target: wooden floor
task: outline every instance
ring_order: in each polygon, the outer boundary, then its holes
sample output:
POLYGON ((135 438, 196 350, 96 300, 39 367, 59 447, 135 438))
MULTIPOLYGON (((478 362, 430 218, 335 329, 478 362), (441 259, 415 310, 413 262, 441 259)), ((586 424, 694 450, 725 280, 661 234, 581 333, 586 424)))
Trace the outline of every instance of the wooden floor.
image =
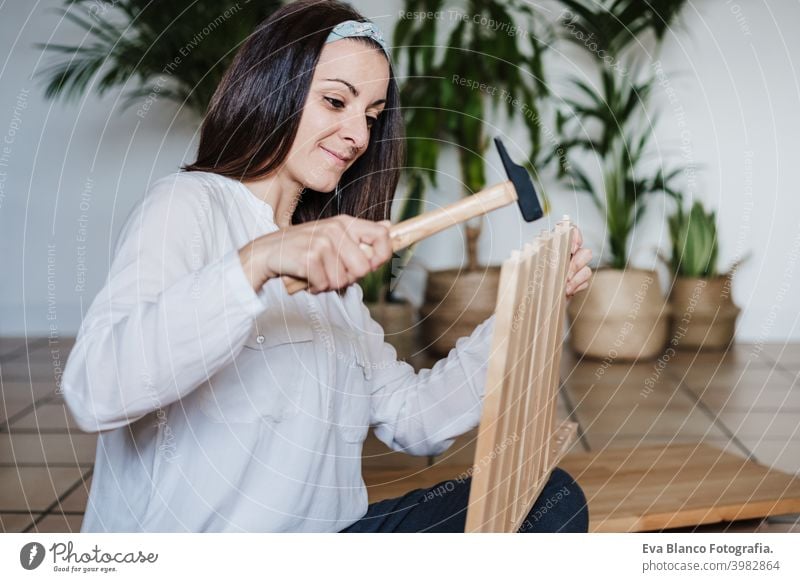
MULTIPOLYGON (((682 353, 666 361, 629 365, 563 359, 560 416, 579 423, 579 434, 570 455, 598 454, 617 448, 704 442, 735 456, 800 477, 800 344, 737 345, 725 353, 682 353)), ((40 339, 26 340, 0 339, 0 532, 62 532, 79 530, 93 467, 96 437, 77 430, 56 390, 56 376, 71 349, 72 339, 40 339)), ((434 460, 391 452, 371 435, 365 445, 363 466, 371 500, 402 494, 410 488, 405 478, 411 472, 427 475, 432 484, 458 475, 473 461, 474 433, 463 435, 447 452, 434 460)), ((680 531, 800 531, 796 515, 748 520, 675 530, 680 531)))

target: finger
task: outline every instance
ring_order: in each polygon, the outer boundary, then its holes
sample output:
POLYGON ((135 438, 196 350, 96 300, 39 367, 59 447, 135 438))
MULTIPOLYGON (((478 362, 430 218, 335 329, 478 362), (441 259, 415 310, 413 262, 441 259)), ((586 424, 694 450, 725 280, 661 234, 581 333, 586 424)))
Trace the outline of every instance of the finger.
POLYGON ((365 220, 359 220, 351 224, 349 232, 356 242, 368 244, 373 252, 370 261, 371 269, 375 270, 382 264, 391 259, 393 250, 388 227, 389 221, 376 222, 365 220))
POLYGON ((568 280, 571 280, 577 272, 586 267, 591 260, 592 256, 591 250, 587 248, 580 248, 573 256, 569 265, 568 280))
POLYGON ((567 298, 571 298, 578 293, 586 289, 589 285, 589 281, 585 281, 579 284, 571 282, 567 284, 565 291, 567 298))
POLYGON ((583 245, 583 239, 582 234, 580 230, 577 226, 573 226, 574 234, 573 232, 572 247, 572 255, 583 245))
POLYGON ((588 283, 591 277, 592 273, 591 269, 587 266, 585 266, 574 275, 570 282, 570 286, 574 289, 585 283, 588 283))
POLYGON ((582 248, 578 250, 576 254, 573 258, 573 261, 576 268, 575 270, 576 272, 587 266, 590 262, 592 258, 592 253, 591 249, 586 248, 582 248))
POLYGON ((337 249, 334 243, 324 248, 322 255, 322 260, 328 280, 328 289, 338 289, 345 286, 349 283, 349 274, 345 264, 340 259, 340 253, 338 247, 337 249))
POLYGON ((331 241, 336 255, 336 260, 339 264, 337 272, 344 275, 344 280, 337 281, 339 288, 357 280, 370 271, 370 266, 369 258, 362 249, 358 248, 357 241, 352 232, 353 225, 360 221, 355 217, 344 214, 340 214, 326 221, 325 232, 331 241))
POLYGON ((338 256, 338 260, 346 271, 346 274, 350 281, 354 281, 362 277, 372 270, 371 264, 368 255, 360 248, 356 242, 350 235, 348 230, 342 230, 337 233, 336 246, 335 250, 338 256))
POLYGON ((306 279, 309 285, 309 291, 313 293, 323 292, 327 289, 329 284, 323 261, 318 256, 308 255, 305 267, 306 275, 306 279))
POLYGON ((393 247, 389 229, 390 221, 380 221, 382 222, 366 225, 360 240, 370 245, 374 252, 371 262, 373 270, 392 258, 393 252, 393 247))
POLYGON ((306 271, 305 278, 311 281, 316 279, 315 292, 323 292, 337 287, 337 283, 342 279, 346 279, 346 270, 339 269, 333 241, 330 236, 330 232, 322 220, 313 225, 312 235, 308 239, 306 252, 308 256, 306 263, 306 271))

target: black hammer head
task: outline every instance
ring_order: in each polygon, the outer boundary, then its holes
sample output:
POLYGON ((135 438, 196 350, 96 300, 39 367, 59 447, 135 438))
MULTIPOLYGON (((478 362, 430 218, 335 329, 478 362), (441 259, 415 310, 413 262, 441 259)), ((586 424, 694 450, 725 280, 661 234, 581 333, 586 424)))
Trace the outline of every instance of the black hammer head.
POLYGON ((503 143, 499 138, 495 137, 494 140, 507 174, 515 189, 517 194, 517 199, 520 210, 525 221, 532 222, 543 217, 544 213, 529 173, 525 168, 513 162, 510 158, 503 143))

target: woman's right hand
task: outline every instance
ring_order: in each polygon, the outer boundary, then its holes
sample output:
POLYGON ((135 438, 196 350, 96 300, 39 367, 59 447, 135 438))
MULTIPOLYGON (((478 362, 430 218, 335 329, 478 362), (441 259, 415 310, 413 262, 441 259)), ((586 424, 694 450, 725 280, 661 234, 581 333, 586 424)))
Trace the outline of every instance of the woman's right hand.
POLYGON ((268 279, 278 276, 288 275, 309 281, 308 290, 313 293, 335 290, 348 286, 377 268, 392 257, 392 247, 389 232, 390 221, 375 222, 346 215, 340 215, 330 218, 291 226, 255 239, 240 249, 239 254, 245 274, 257 293, 268 279), (373 251, 371 259, 359 246, 361 242, 371 246, 373 251))

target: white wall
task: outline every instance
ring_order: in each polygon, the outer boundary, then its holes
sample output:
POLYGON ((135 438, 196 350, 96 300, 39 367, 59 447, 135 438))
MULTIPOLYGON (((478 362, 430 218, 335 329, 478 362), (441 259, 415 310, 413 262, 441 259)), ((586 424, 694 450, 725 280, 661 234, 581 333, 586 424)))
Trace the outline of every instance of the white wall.
MULTIPOLYGON (((0 71, 0 248, 4 268, 0 284, 0 335, 74 335, 83 314, 104 281, 115 237, 131 206, 145 193, 148 183, 193 159, 198 121, 168 102, 160 102, 141 118, 134 108, 121 112, 116 93, 100 99, 92 95, 70 104, 46 102, 42 96, 43 80, 30 77, 45 64, 34 42, 80 42, 80 33, 51 12, 61 1, 49 0, 32 6, 18 1, 0 5, 0 55, 5 55, 0 71)), ((800 40, 792 28, 800 19, 800 2, 740 2, 694 1, 683 16, 683 24, 668 36, 660 56, 673 96, 671 103, 663 86, 656 94, 664 109, 655 135, 665 158, 697 166, 694 194, 719 209, 723 266, 749 251, 752 255, 736 274, 733 297, 744 309, 738 332, 739 340, 800 340, 797 322, 800 300, 795 278, 800 247, 800 83, 795 67, 800 59, 800 40)), ((506 207, 487 216, 480 258, 496 264, 546 223, 520 224, 516 209, 506 207)), ((604 239, 602 221, 587 199, 550 182, 548 188, 555 219, 567 212, 582 226, 589 246, 600 252, 604 239)), ((419 244, 418 260, 431 269, 461 264, 463 243, 459 229, 452 229, 419 244)), ((657 201, 635 235, 636 265, 654 265, 654 247, 667 244, 663 215, 669 208, 657 201)), ((565 87, 567 74, 585 69, 587 58, 578 51, 563 46, 564 54, 553 57, 549 76, 557 93, 565 87)), ((380 3, 352 2, 380 25, 388 39, 402 2, 380 3)), ((456 200, 459 190, 455 160, 447 155, 441 169, 453 175, 427 201, 430 207, 456 200)), ((489 152, 490 182, 503 179, 493 152, 489 152)), ((523 148, 522 136, 510 130, 506 142, 523 148)), ((554 18, 561 11, 551 1, 544 5, 554 18)))

